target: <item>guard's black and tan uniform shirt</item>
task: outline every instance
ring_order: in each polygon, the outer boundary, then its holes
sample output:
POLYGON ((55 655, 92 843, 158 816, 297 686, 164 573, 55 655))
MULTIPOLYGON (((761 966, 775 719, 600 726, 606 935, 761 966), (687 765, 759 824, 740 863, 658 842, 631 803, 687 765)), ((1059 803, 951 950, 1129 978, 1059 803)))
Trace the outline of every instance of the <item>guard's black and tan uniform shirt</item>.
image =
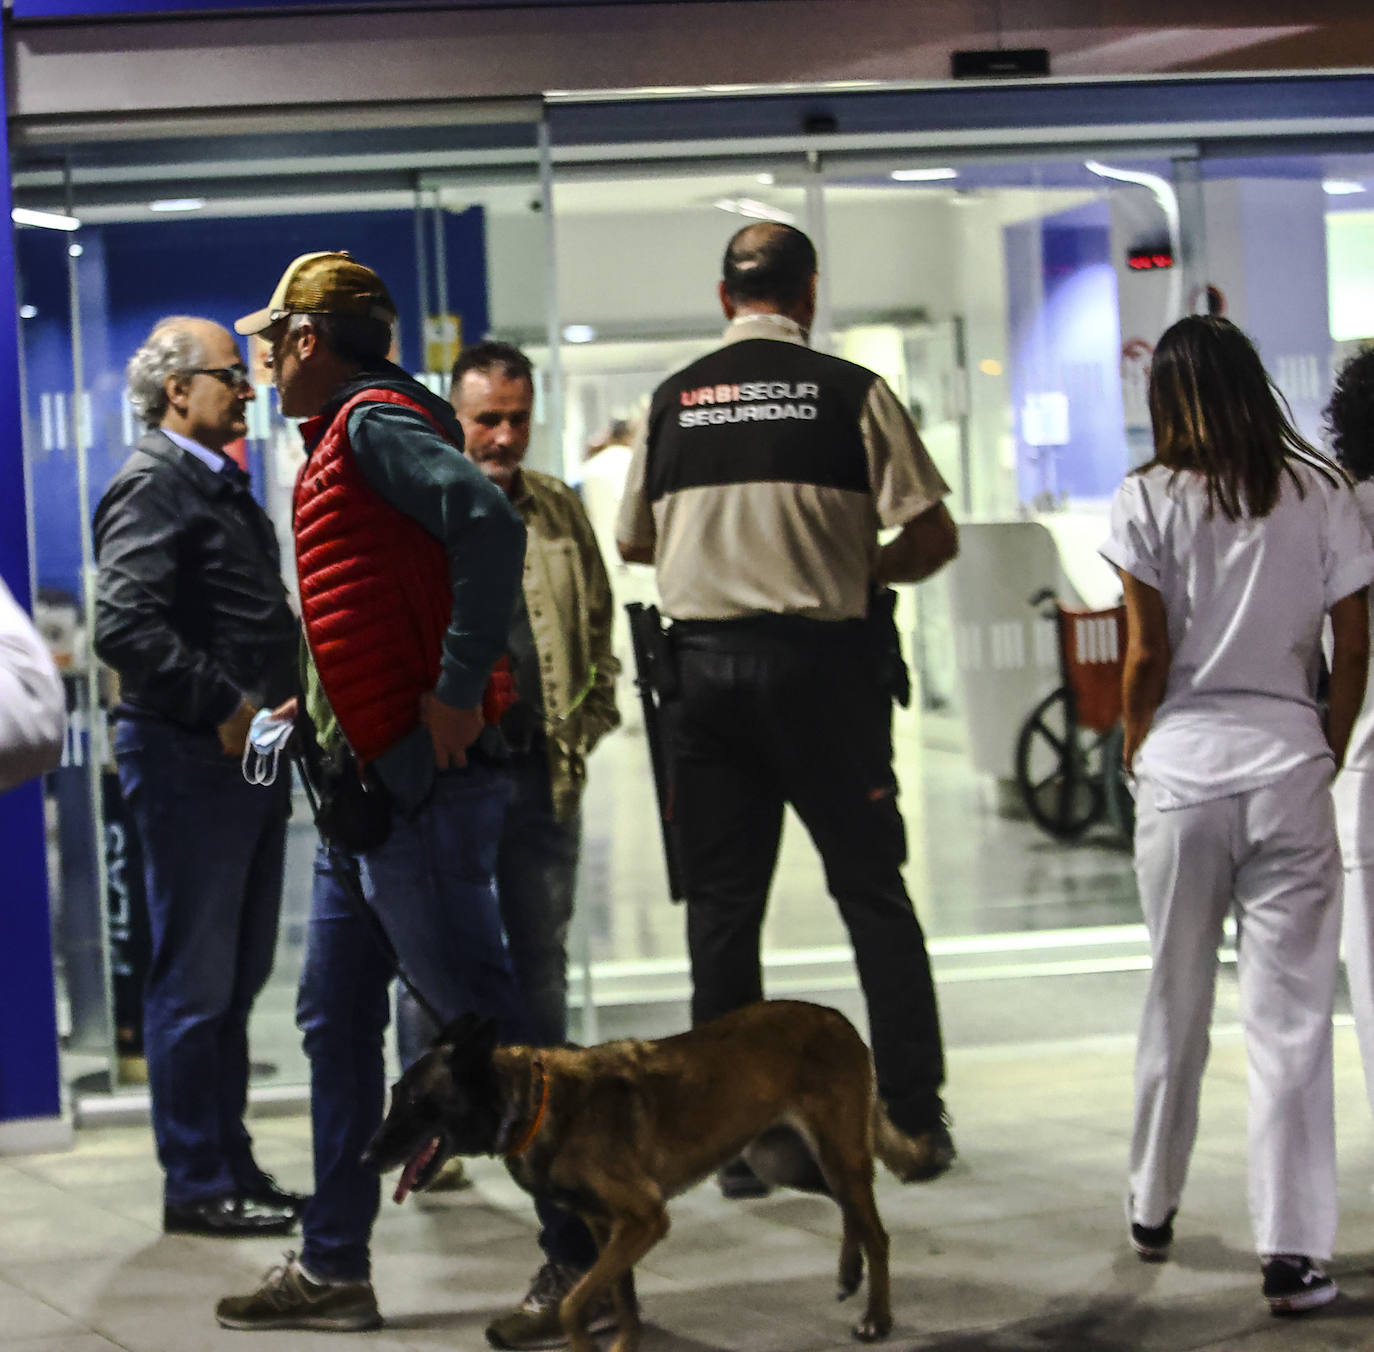
POLYGON ((670 377, 656 391, 645 429, 631 463, 617 527, 618 540, 630 546, 653 549, 663 612, 675 620, 726 620, 779 612, 827 622, 864 616, 882 527, 899 527, 939 503, 950 490, 931 461, 906 410, 880 376, 861 365, 809 349, 799 325, 778 314, 752 314, 735 319, 726 329, 724 345, 670 377))

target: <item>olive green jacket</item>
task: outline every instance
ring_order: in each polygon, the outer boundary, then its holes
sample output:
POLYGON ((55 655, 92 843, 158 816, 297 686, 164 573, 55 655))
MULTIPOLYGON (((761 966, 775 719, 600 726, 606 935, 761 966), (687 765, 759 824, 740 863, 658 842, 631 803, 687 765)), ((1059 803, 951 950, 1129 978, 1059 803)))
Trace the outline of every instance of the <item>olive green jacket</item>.
POLYGON ((578 808, 586 779, 586 757, 599 740, 621 722, 616 703, 616 677, 621 666, 612 651, 613 597, 592 527, 578 496, 569 486, 552 476, 522 467, 511 501, 527 527, 523 584, 524 597, 539 661, 548 748, 553 809, 559 820, 568 820, 578 808))

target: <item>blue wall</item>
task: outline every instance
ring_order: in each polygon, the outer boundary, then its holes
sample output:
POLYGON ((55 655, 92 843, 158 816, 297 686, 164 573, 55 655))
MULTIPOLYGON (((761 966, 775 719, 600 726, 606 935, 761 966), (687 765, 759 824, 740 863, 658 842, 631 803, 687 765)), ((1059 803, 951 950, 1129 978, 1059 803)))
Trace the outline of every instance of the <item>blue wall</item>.
POLYGON ((1127 453, 1119 370, 1120 324, 1116 277, 1111 258, 1106 203, 1007 228, 1005 236, 1009 299, 1011 374, 1020 499, 1028 503, 1047 486, 1057 495, 1098 498, 1111 495, 1126 471, 1127 453), (1054 447, 1034 446, 1026 441, 1023 414, 1029 398, 1045 393, 1065 395, 1068 408, 1067 440, 1054 447))
MULTIPOLYGON (((0 795, 0 859, 4 863, 0 888, 0 913, 4 918, 4 941, 0 945, 0 1122, 57 1116, 61 1111, 43 807, 40 785, 32 783, 0 795)), ((21 421, 13 414, 20 406, 18 329, 13 233, 0 224, 0 406, 12 411, 0 424, 0 574, 23 606, 28 604, 30 585, 21 421)), ((0 222, 8 222, 11 205, 8 173, 0 190, 0 222)), ((3 54, 0 50, 0 102, 4 101, 3 54)))
MULTIPOLYGON (((128 453, 126 420, 122 412, 123 367, 158 319, 176 312, 204 316, 225 324, 265 303, 287 263, 297 255, 323 248, 345 249, 383 275, 400 310, 401 363, 418 371, 423 354, 414 215, 408 211, 236 219, 175 218, 83 228, 79 235, 83 251, 77 266, 81 303, 84 376, 91 401, 90 492, 92 508, 128 453)), ((29 414, 33 431, 31 465, 39 584, 75 595, 80 576, 80 528, 70 407, 72 384, 66 249, 72 237, 45 229, 18 231, 21 297, 39 312, 23 324, 29 414)), ((484 213, 476 207, 445 218, 449 305, 462 317, 464 334, 476 340, 488 330, 484 213)), ((249 444, 250 471, 260 468, 261 449, 249 444)))

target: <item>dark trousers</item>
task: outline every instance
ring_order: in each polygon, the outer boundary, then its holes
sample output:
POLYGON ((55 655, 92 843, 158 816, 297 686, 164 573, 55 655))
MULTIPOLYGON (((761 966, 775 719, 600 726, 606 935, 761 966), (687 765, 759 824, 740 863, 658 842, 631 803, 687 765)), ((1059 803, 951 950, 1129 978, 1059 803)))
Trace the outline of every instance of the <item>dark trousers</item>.
POLYGON ((867 1004, 880 1094, 897 1124, 914 1133, 940 1122, 944 1064, 937 1006, 923 934, 900 874, 907 850, 891 764, 890 699, 877 684, 860 625, 739 621, 674 625, 681 689, 672 733, 675 773, 674 817, 686 882, 695 1025, 763 997, 759 938, 780 842, 785 804, 793 805, 821 855, 827 884, 850 935, 867 1004))
POLYGON ((142 845, 152 951, 144 1004, 144 1044, 148 1067, 153 1128, 165 1177, 165 1201, 177 1205, 251 1188, 261 1179, 243 1121, 249 1073, 247 1026, 253 1003, 270 974, 277 936, 289 798, 289 774, 270 787, 246 783, 237 757, 225 755, 215 734, 194 734, 157 718, 120 718, 113 740, 122 792, 142 845))

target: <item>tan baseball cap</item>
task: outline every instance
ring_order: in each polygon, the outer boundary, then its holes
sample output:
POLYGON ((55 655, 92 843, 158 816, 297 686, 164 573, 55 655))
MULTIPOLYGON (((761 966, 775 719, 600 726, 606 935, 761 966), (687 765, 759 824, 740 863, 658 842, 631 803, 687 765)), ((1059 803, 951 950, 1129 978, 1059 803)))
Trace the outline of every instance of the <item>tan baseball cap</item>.
POLYGON ((291 313, 364 315, 391 323, 397 316, 396 307, 385 285, 377 274, 341 250, 305 254, 295 259, 284 272, 266 307, 237 320, 233 326, 241 336, 261 333, 291 313))

